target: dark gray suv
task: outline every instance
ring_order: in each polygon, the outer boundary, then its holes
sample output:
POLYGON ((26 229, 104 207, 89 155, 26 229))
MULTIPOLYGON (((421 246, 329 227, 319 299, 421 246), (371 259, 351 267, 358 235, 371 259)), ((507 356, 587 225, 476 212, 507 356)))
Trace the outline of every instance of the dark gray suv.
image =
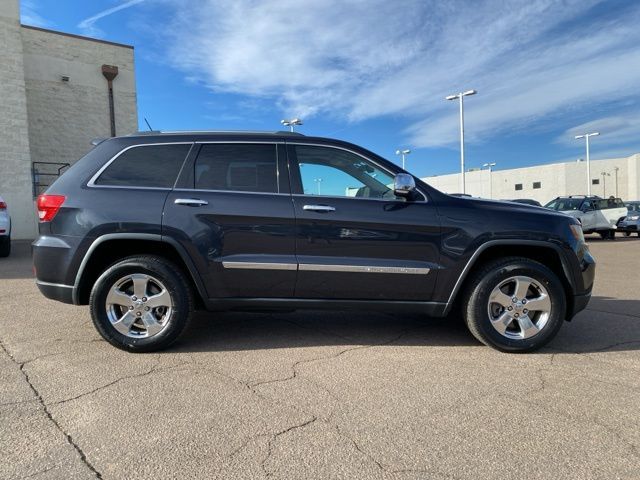
POLYGON ((511 203, 449 196, 438 191, 372 152, 345 142, 290 133, 154 133, 104 140, 74 165, 37 200, 40 236, 32 246, 38 288, 49 298, 78 305, 89 304, 93 321, 100 334, 116 347, 138 352, 164 348, 179 337, 196 308, 211 310, 374 309, 394 312, 415 311, 431 316, 461 315, 477 339, 502 351, 529 351, 548 343, 563 323, 588 305, 596 267, 576 219, 545 209, 511 203))

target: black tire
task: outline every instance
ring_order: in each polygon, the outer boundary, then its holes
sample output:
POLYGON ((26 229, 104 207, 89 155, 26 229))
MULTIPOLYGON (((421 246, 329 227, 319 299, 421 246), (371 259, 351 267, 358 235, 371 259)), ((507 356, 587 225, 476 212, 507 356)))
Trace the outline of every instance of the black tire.
POLYGON ((98 279, 92 289, 90 297, 90 310, 94 325, 102 337, 115 347, 132 352, 148 352, 164 349, 177 340, 190 321, 194 308, 193 292, 189 281, 178 266, 161 257, 155 256, 132 256, 124 259, 108 268, 98 279), (161 330, 152 336, 137 338, 133 338, 122 333, 115 328, 109 317, 106 303, 107 295, 120 279, 133 274, 140 274, 152 277, 160 282, 169 294, 171 302, 171 309, 165 309, 166 313, 163 318, 161 330))
POLYGON ((7 257, 10 255, 11 249, 11 241, 10 236, 6 236, 8 237, 4 237, 0 238, 0 257, 7 257))
POLYGON ((519 257, 508 257, 485 264, 472 274, 468 281, 463 304, 463 311, 468 330, 481 342, 503 352, 529 352, 540 348, 549 342, 556 335, 565 319, 566 311, 566 299, 563 285, 559 278, 548 268, 542 264, 527 258, 519 257), (551 307, 546 323, 540 329, 538 333, 528 338, 514 339, 503 335, 494 328, 489 313, 490 303, 489 299, 492 291, 502 283, 515 276, 526 276, 537 282, 547 290, 551 307))

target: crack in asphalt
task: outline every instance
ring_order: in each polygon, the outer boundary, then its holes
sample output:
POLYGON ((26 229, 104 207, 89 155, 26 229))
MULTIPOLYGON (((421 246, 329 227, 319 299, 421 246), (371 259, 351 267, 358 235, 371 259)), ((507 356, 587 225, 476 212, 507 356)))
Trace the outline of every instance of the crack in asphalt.
POLYGON ((189 363, 181 363, 183 364, 174 365, 160 368, 157 364, 144 372, 120 377, 113 381, 95 388, 89 391, 84 392, 72 397, 53 402, 48 403, 49 406, 63 404, 90 395, 126 380, 143 377, 155 373, 163 372, 169 370, 183 366, 189 363))
POLYGON ((327 360, 331 360, 339 357, 342 355, 353 351, 366 349, 389 345, 397 341, 410 332, 423 328, 423 326, 417 327, 405 330, 393 338, 387 341, 375 344, 359 345, 354 347, 350 347, 339 351, 339 352, 310 359, 297 361, 291 366, 292 374, 287 377, 256 382, 249 384, 253 388, 264 385, 276 383, 287 382, 294 379, 298 376, 298 372, 297 367, 301 365, 327 360))
POLYGON ((41 394, 32 383, 28 373, 24 368, 25 364, 16 360, 6 347, 3 341, 0 338, 0 347, 13 362, 18 365, 19 369, 43 410, 46 416, 51 422, 64 436, 68 444, 73 447, 79 456, 82 462, 98 479, 102 479, 102 475, 88 459, 82 448, 78 445, 69 433, 65 431, 51 413, 41 394))
POLYGON ((281 436, 286 434, 294 430, 303 428, 313 423, 317 420, 317 416, 313 416, 312 418, 300 424, 297 424, 280 431, 272 435, 268 442, 267 447, 267 453, 266 457, 262 460, 261 464, 261 468, 264 473, 266 477, 270 477, 273 473, 268 471, 266 467, 266 463, 270 458, 273 452, 273 445, 277 440, 281 436))

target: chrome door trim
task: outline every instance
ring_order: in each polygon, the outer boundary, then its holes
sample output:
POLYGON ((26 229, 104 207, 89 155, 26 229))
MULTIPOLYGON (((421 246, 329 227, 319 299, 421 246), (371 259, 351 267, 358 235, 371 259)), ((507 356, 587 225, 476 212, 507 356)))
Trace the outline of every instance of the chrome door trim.
POLYGON ((298 269, 301 271, 315 271, 338 272, 361 273, 374 273, 397 274, 420 274, 425 275, 430 273, 431 269, 427 268, 392 266, 374 266, 360 265, 318 264, 308 264, 300 263, 298 269))
POLYGON ((243 269, 266 270, 276 270, 297 271, 298 265, 294 263, 286 263, 264 262, 255 262, 233 261, 223 261, 222 264, 224 269, 243 269))

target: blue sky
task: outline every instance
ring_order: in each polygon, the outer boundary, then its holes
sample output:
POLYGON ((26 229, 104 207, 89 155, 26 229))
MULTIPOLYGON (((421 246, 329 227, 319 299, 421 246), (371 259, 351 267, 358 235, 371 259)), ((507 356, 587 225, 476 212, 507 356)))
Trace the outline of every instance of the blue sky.
POLYGON ((640 1, 561 0, 462 1, 388 0, 91 0, 22 0, 22 23, 135 45, 140 128, 145 130, 144 117, 157 129, 231 129, 276 130, 281 119, 298 116, 304 119, 303 134, 335 137, 359 144, 399 163, 394 153, 398 147, 413 149, 406 168, 420 176, 458 172, 459 160, 457 103, 444 101, 445 95, 473 88, 480 92, 466 101, 466 156, 468 168, 495 161, 498 169, 583 158, 584 144, 572 138, 578 132, 598 130, 602 135, 592 140, 592 159, 625 156, 640 150, 640 1))

